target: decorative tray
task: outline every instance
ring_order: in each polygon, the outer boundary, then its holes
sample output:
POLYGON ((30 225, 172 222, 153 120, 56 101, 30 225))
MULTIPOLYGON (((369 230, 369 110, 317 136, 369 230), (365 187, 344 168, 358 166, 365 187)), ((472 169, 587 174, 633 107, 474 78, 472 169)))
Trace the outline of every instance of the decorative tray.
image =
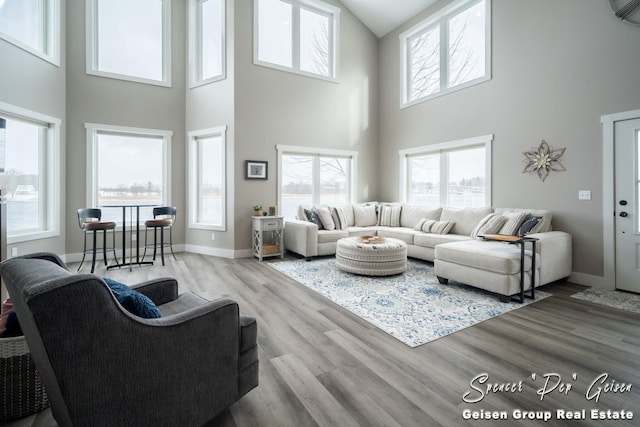
POLYGON ((358 236, 357 239, 362 243, 370 244, 377 243, 381 243, 385 241, 385 237, 381 236, 372 236, 366 235, 368 236, 358 236))

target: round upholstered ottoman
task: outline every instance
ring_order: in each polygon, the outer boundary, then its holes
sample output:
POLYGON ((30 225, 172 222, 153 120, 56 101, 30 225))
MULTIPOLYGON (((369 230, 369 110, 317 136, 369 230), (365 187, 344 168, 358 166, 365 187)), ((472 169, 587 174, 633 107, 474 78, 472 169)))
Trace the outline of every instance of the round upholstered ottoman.
POLYGON ((383 238, 375 236, 359 236, 340 239, 337 243, 336 254, 336 266, 343 271, 361 275, 376 276, 383 276, 399 274, 406 271, 407 263, 407 246, 405 242, 401 240, 390 238, 383 238))

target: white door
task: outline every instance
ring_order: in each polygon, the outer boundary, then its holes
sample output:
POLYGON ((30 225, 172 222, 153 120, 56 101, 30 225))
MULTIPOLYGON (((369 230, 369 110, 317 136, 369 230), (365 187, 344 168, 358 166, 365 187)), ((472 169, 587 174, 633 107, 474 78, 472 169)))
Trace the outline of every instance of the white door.
POLYGON ((614 149, 615 157, 615 219, 616 243, 615 247, 616 271, 616 288, 623 290, 640 293, 640 212, 639 208, 640 198, 640 119, 619 121, 615 123, 614 149))

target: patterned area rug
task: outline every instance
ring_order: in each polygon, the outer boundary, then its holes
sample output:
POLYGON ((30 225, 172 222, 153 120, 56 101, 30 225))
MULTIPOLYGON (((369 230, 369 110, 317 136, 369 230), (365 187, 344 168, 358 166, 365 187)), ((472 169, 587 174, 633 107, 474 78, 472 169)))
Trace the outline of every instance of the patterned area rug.
MULTIPOLYGON (((360 276, 344 272, 335 267, 335 258, 328 257, 309 261, 301 260, 277 262, 269 265, 371 323, 411 347, 415 347, 512 310, 525 306, 534 300, 527 299, 523 305, 516 302, 501 303, 495 294, 452 282, 448 285, 440 285, 433 273, 433 264, 409 259, 407 271, 401 275, 382 277, 360 276)), ((536 301, 550 296, 539 290, 536 294, 536 301)))
POLYGON ((633 312, 640 313, 640 295, 632 293, 620 291, 611 291, 594 288, 590 288, 574 294, 570 296, 574 298, 588 301, 594 303, 608 306, 633 312))

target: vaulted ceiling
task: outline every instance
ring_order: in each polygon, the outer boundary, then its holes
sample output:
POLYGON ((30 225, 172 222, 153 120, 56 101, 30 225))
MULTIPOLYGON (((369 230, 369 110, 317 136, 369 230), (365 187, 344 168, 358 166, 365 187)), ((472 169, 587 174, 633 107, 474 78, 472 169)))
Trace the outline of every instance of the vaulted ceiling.
POLYGON ((352 11, 376 36, 380 38, 399 26, 429 6, 436 2, 436 0, 341 0, 344 5, 352 11))

